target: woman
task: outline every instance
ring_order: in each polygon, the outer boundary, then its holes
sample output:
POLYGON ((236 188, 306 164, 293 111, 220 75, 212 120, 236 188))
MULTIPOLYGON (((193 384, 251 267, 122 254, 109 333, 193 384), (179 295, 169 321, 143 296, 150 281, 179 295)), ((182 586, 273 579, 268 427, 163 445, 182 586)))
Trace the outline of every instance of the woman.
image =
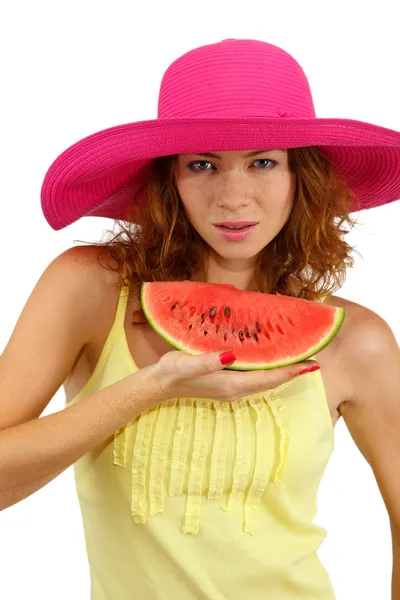
POLYGON ((230 599, 334 599, 333 586, 316 553, 327 532, 314 523, 318 487, 333 449, 335 423, 342 415, 359 449, 372 466, 389 513, 393 535, 393 598, 400 598, 400 515, 392 457, 400 449, 397 433, 400 368, 399 347, 386 321, 365 307, 329 294, 343 282, 346 266, 353 266, 349 247, 342 238, 344 221, 354 224, 348 214, 400 199, 400 133, 358 121, 316 118, 307 78, 295 59, 276 46, 255 40, 227 40, 192 50, 170 65, 161 83, 158 120, 115 127, 93 135, 67 149, 51 166, 42 185, 42 211, 53 229, 60 229, 84 216, 108 216, 121 223, 122 231, 108 242, 69 249, 49 265, 29 299, 0 361, 0 421, 3 464, 0 470, 2 508, 27 497, 74 463, 90 568, 92 600, 138 598, 230 599), (236 372, 224 370, 236 357, 218 352, 194 357, 175 351, 150 328, 140 308, 138 293, 142 280, 186 280, 231 283, 241 289, 283 294, 345 307, 346 319, 337 337, 312 360, 272 371, 236 372), (66 410, 38 419, 62 383, 66 392, 66 410), (229 228, 244 221, 256 224, 239 241, 229 228))

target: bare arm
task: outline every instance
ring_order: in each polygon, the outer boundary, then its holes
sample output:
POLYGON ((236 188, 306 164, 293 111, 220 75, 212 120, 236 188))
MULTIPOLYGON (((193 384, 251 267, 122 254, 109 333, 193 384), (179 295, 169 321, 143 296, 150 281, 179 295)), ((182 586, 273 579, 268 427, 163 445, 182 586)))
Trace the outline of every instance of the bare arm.
POLYGON ((89 395, 78 402, 58 412, 0 431, 0 511, 28 496, 42 487, 75 462, 88 451, 108 438, 118 429, 145 410, 159 403, 162 399, 158 396, 154 368, 150 366, 143 369, 102 390, 89 395))
POLYGON ((115 297, 115 309, 120 287, 117 274, 106 272, 98 261, 98 246, 70 248, 55 259, 44 271, 27 301, 15 326, 13 332, 0 357, 0 509, 8 507, 35 492, 71 465, 90 449, 110 436, 123 425, 144 409, 152 393, 147 383, 156 381, 149 377, 150 366, 56 413, 41 417, 44 410, 73 369, 84 347, 91 342, 97 329, 98 317, 104 310, 104 297, 112 291, 115 297))
POLYGON ((43 487, 54 479, 66 469, 61 469, 61 470, 47 477, 38 480, 30 484, 23 484, 11 488, 7 490, 2 491, 0 502, 0 510, 10 507, 15 504, 31 495, 43 487))

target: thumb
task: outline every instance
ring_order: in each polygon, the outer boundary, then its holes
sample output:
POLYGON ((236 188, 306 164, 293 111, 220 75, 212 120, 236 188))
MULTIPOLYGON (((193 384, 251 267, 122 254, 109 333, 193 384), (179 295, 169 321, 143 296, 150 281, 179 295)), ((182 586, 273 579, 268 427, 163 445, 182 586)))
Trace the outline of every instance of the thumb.
POLYGON ((236 357, 232 351, 217 351, 215 352, 208 352, 195 355, 191 355, 181 352, 177 353, 176 360, 176 366, 179 373, 182 377, 186 378, 199 376, 212 373, 223 369, 228 365, 233 364, 236 359, 236 357))
POLYGON ((198 364, 201 369, 201 372, 205 374, 214 372, 234 363, 236 359, 235 354, 231 351, 226 351, 222 352, 211 352, 198 355, 199 360, 200 359, 198 364))

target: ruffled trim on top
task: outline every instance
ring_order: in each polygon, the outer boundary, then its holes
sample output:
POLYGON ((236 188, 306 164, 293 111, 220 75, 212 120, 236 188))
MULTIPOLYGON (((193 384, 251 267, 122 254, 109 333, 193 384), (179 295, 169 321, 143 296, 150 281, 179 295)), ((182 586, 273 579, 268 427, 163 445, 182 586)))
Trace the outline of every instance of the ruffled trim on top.
POLYGON ((126 469, 132 456, 132 484, 131 513, 135 523, 145 525, 149 516, 163 513, 165 508, 166 461, 171 441, 171 471, 168 492, 169 496, 183 495, 187 468, 188 470, 186 502, 182 533, 199 534, 201 522, 201 504, 203 495, 210 499, 220 499, 221 510, 237 512, 243 506, 243 531, 254 535, 257 519, 258 506, 269 482, 280 483, 286 462, 289 442, 289 431, 282 421, 284 406, 275 390, 267 393, 230 402, 178 398, 162 404, 142 414, 114 434, 113 463, 126 469), (224 491, 227 468, 226 464, 229 429, 231 425, 231 412, 234 416, 236 449, 231 488, 227 496, 224 491), (208 492, 203 494, 207 453, 203 448, 210 435, 210 419, 215 419, 208 492), (255 457, 251 461, 249 440, 253 434, 255 441, 255 457), (256 413, 256 421, 254 425, 251 419, 251 410, 256 413), (252 463, 255 469, 249 478, 252 463), (277 447, 278 452, 270 451, 277 447))

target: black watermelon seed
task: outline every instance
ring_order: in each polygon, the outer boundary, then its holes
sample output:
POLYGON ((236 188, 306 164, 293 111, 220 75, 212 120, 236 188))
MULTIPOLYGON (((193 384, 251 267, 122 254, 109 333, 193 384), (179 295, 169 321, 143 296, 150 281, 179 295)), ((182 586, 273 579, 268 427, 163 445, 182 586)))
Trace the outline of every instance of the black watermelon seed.
POLYGON ((225 342, 227 339, 227 335, 225 332, 224 337, 225 342))
POLYGON ((230 316, 230 310, 228 306, 225 306, 224 308, 224 312, 226 316, 230 316))
POLYGON ((243 331, 239 331, 238 335, 241 342, 242 341, 244 340, 244 336, 243 331))
POLYGON ((216 307, 212 307, 209 314, 212 318, 213 317, 216 315, 216 307))
POLYGON ((258 332, 262 331, 261 330, 260 324, 257 322, 256 321, 255 325, 258 332))
POLYGON ((208 333, 205 329, 204 331, 204 335, 207 335, 208 333))
POLYGON ((189 328, 190 330, 193 326, 191 323, 189 326, 189 328))
POLYGON ((218 324, 216 324, 215 329, 216 332, 218 332, 220 325, 218 324))
POLYGON ((246 325, 244 328, 244 332, 247 338, 250 338, 250 334, 248 329, 246 325))
POLYGON ((256 333, 253 333, 252 336, 256 341, 258 341, 258 337, 256 333))
POLYGON ((177 307, 177 302, 174 302, 174 303, 171 308, 171 310, 175 309, 176 305, 177 307))
POLYGON ((201 316, 201 323, 203 323, 205 319, 205 313, 202 313, 201 316))

